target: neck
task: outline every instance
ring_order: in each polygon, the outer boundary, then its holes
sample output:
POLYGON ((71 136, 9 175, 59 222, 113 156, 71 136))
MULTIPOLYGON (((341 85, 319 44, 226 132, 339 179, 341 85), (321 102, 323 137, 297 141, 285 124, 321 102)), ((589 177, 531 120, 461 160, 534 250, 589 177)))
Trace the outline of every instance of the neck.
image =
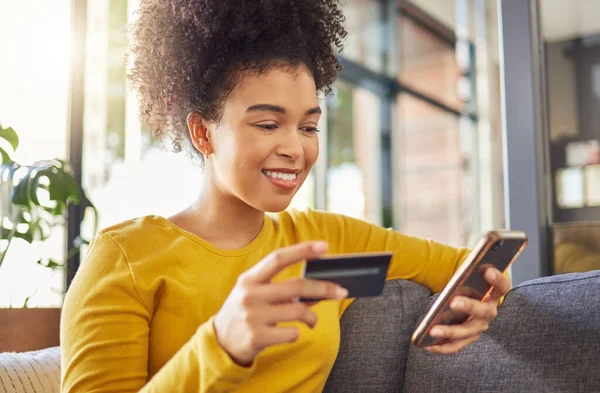
POLYGON ((224 194, 214 183, 206 179, 203 190, 194 203, 190 206, 191 220, 190 225, 194 228, 193 232, 218 247, 230 249, 240 248, 248 244, 259 234, 264 222, 264 212, 256 209, 248 205, 234 196, 224 194))

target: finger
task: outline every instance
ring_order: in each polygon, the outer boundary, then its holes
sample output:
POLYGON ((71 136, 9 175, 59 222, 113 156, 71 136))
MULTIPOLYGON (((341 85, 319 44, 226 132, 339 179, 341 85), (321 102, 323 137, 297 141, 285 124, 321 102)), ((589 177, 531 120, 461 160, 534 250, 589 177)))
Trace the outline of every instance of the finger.
POLYGON ((461 340, 452 341, 448 343, 426 347, 427 350, 434 353, 445 354, 453 354, 458 352, 474 342, 480 337, 476 336, 467 339, 461 340))
POLYGON ((479 319, 474 319, 459 325, 437 325, 432 328, 429 333, 431 336, 439 339, 450 340, 463 340, 475 336, 488 329, 488 325, 487 321, 479 319))
POLYGON ((318 319, 316 314, 310 309, 308 305, 301 303, 291 303, 287 304, 272 306, 266 308, 262 311, 265 324, 276 326, 277 323, 284 322, 299 321, 305 324, 311 329, 315 327, 318 319))
POLYGON ((269 346, 286 343, 291 343, 296 341, 299 337, 299 329, 295 327, 272 327, 261 331, 261 337, 256 338, 260 344, 260 349, 263 349, 269 346))
POLYGON ((285 281, 279 283, 260 286, 256 291, 256 301, 270 304, 287 302, 291 300, 295 301, 297 298, 314 299, 336 299, 340 300, 346 298, 348 294, 347 290, 334 283, 326 281, 299 278, 285 281))
POLYGON ((452 301, 450 306, 452 310, 461 312, 466 313, 476 318, 482 319, 488 321, 488 322, 494 319, 497 315, 497 308, 496 304, 489 302, 483 302, 479 300, 467 298, 460 296, 456 296, 452 301))
MULTIPOLYGON (((272 303, 275 305, 279 305, 288 304, 298 303, 298 299, 296 298, 288 300, 285 301, 272 303)), ((302 304, 304 304, 309 307, 312 307, 320 303, 320 301, 303 301, 302 304)))
POLYGON ((305 242, 276 250, 246 272, 240 277, 242 280, 257 283, 268 283, 278 273, 287 267, 304 260, 321 256, 328 250, 328 244, 319 240, 318 242, 305 242))
POLYGON ((490 295, 487 300, 492 301, 497 301, 503 296, 507 294, 511 288, 511 281, 496 268, 487 268, 484 273, 484 277, 488 283, 494 287, 490 295))

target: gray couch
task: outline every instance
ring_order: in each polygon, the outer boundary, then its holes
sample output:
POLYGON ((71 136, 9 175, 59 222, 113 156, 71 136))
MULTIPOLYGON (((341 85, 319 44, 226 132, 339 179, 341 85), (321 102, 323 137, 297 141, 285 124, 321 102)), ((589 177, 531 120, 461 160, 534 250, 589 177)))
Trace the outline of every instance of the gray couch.
MULTIPOLYGON (((410 336, 420 317, 434 299, 426 288, 408 281, 396 280, 386 283, 383 297, 358 299, 348 308, 341 321, 342 336, 340 352, 325 389, 327 393, 361 392, 394 393, 417 393, 440 392, 466 393, 501 392, 517 393, 522 392, 600 392, 600 271, 595 272, 561 275, 531 281, 514 288, 507 296, 490 328, 477 342, 455 355, 443 355, 433 354, 410 345, 410 336)), ((22 354, 0 354, 0 392, 59 392, 60 356, 59 347, 22 354)))
POLYGON ((416 348, 410 344, 410 337, 423 312, 430 307, 434 299, 426 288, 408 281, 399 280, 386 283, 383 297, 359 299, 349 307, 341 321, 342 336, 340 352, 325 389, 326 393, 369 392, 426 393, 431 392, 600 392, 600 271, 560 275, 530 281, 515 287, 507 296, 499 311, 498 316, 478 341, 455 355, 440 355, 416 348))

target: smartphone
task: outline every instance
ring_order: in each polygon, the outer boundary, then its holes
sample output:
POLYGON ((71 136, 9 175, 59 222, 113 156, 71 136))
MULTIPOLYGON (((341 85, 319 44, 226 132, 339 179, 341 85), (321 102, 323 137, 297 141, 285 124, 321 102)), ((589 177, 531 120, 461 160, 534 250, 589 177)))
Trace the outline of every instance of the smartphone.
POLYGON ((447 285, 416 329, 411 339, 412 343, 419 347, 441 344, 447 341, 447 339, 434 338, 428 334, 433 326, 438 324, 451 325, 461 324, 469 318, 469 314, 451 310, 449 305, 455 296, 464 296, 484 301, 491 293, 494 288, 483 277, 484 271, 489 267, 494 267, 503 273, 515 261, 527 244, 527 237, 525 233, 520 231, 491 231, 486 233, 473 249, 447 285))
MULTIPOLYGON (((350 298, 378 296, 382 293, 385 280, 392 256, 392 252, 374 252, 372 253, 360 253, 326 256, 314 259, 308 259, 304 267, 303 277, 309 279, 329 281, 337 284, 348 290, 350 298)), ((324 299, 314 299, 300 298, 299 301, 312 302, 324 299)))

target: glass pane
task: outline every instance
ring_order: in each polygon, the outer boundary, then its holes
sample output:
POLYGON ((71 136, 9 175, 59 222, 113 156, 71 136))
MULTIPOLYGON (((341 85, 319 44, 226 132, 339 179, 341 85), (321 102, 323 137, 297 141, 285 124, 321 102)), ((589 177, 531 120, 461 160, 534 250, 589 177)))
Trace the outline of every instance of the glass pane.
MULTIPOLYGON (((100 216, 99 228, 103 228, 131 218, 152 214, 168 216, 183 208, 193 201, 200 189, 202 172, 184 153, 176 154, 163 150, 142 127, 138 115, 138 103, 134 92, 126 89, 125 78, 126 73, 125 54, 127 47, 127 23, 134 15, 138 0, 128 2, 113 0, 93 0, 88 2, 88 26, 85 92, 83 184, 91 200, 97 206, 100 216)), ((90 221, 84 231, 86 237, 92 236, 90 221)))
POLYGON ((436 241, 457 246, 465 246, 469 235, 463 212, 465 201, 465 189, 466 185, 461 142, 459 119, 454 115, 407 94, 403 94, 398 97, 397 109, 399 116, 398 127, 393 135, 394 163, 394 205, 397 211, 397 227, 403 232, 413 236, 431 238, 436 241))
POLYGON ((398 39, 400 59, 400 66, 398 78, 400 82, 408 87, 442 102, 447 105, 461 111, 465 105, 458 94, 458 86, 461 75, 456 60, 454 43, 442 39, 406 15, 400 14, 398 18, 398 39))
POLYGON ((327 150, 328 159, 327 180, 327 210, 379 223, 381 222, 380 179, 380 124, 381 102, 377 96, 366 90, 355 87, 343 81, 337 81, 336 86, 336 96, 328 101, 327 150))
MULTIPOLYGON (((407 2, 418 7, 421 11, 430 16, 437 22, 446 27, 453 29, 457 23, 456 12, 456 2, 465 0, 410 0, 405 2, 407 2)), ((490 3, 492 3, 498 0, 483 0, 490 3)))
MULTIPOLYGON (((21 164, 30 164, 36 161, 55 158, 65 159, 67 154, 68 98, 70 51, 71 1, 26 0, 20 1, 0 0, 0 60, 0 123, 5 127, 13 127, 20 137, 20 144, 13 159, 21 164)), ((50 257, 59 261, 63 261, 65 244, 64 227, 56 227, 47 241, 31 245, 19 239, 13 239, 0 269, 0 307, 11 305, 20 308, 27 297, 32 296, 28 306, 56 307, 61 305, 64 276, 62 270, 51 270, 37 265, 36 261, 43 257, 50 257)), ((7 245, 1 244, 0 253, 7 245)))
POLYGON ((385 32, 384 28, 385 24, 383 9, 385 2, 369 0, 348 0, 345 4, 343 11, 346 18, 345 26, 348 32, 348 37, 342 54, 347 58, 376 71, 385 71, 385 61, 389 56, 389 48, 385 48, 385 32))
POLYGON ((545 53, 548 101, 548 122, 550 134, 550 154, 551 182, 553 186, 553 196, 552 201, 554 245, 554 273, 579 272, 600 269, 600 209, 599 202, 600 178, 598 169, 600 162, 600 82, 600 20, 596 17, 600 11, 600 3, 577 0, 566 3, 558 1, 540 1, 541 20, 545 53))

